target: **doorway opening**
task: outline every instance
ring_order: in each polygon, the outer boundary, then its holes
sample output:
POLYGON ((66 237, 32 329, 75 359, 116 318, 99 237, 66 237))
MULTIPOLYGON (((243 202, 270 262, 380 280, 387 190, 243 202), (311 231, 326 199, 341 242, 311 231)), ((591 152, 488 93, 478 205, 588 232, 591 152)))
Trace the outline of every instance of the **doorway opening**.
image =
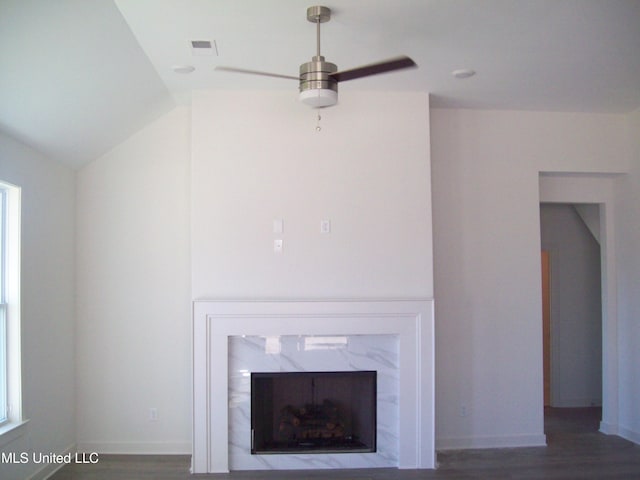
POLYGON ((598 204, 582 204, 542 203, 540 207, 543 322, 543 362, 545 425, 545 433, 584 433, 585 429, 597 432, 601 418, 603 384, 602 379, 602 285, 600 239, 600 210, 598 204))

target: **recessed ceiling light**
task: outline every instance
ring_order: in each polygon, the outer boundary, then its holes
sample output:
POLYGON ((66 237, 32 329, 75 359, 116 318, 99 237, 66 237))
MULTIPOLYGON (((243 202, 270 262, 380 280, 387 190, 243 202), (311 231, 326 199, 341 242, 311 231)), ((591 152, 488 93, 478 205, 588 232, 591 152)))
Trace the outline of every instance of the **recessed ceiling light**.
POLYGON ((195 69, 195 67, 191 65, 174 65, 173 67, 172 65, 172 70, 176 73, 183 74, 187 74, 192 73, 195 69))
POLYGON ((468 78, 475 75, 476 73, 474 70, 470 69, 458 69, 451 72, 452 76, 459 79, 463 79, 468 78))

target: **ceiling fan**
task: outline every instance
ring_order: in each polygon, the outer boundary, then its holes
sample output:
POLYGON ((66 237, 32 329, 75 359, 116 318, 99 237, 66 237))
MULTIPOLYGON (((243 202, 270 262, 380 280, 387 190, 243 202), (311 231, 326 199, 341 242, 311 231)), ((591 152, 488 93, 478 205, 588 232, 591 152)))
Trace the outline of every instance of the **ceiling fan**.
POLYGON ((317 50, 311 61, 300 65, 299 77, 231 67, 217 66, 216 70, 299 80, 300 101, 313 107, 327 107, 337 103, 337 97, 338 83, 345 81, 383 73, 417 66, 415 62, 407 56, 401 56, 362 66, 347 70, 338 71, 337 67, 334 63, 326 62, 320 51, 320 24, 329 21, 331 16, 331 11, 328 7, 320 6, 312 6, 307 9, 307 21, 317 24, 317 50))

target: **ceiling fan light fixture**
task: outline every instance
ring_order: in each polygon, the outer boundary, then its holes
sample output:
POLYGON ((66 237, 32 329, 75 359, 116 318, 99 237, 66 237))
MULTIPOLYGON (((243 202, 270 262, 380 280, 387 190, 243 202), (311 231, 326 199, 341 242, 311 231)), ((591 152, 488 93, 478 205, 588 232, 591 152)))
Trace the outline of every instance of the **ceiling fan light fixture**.
POLYGON ((337 104, 337 82, 329 76, 337 71, 337 65, 325 61, 324 57, 320 56, 314 56, 310 62, 305 63, 300 66, 300 100, 307 105, 318 108, 331 106, 337 104))
POLYGON ((300 101, 312 107, 318 108, 331 106, 337 104, 338 88, 338 83, 345 81, 398 70, 417 67, 416 63, 410 58, 405 55, 350 69, 338 71, 336 64, 325 61, 325 57, 321 55, 320 42, 320 25, 330 20, 332 11, 327 7, 321 6, 314 6, 307 9, 307 20, 316 24, 316 53, 309 62, 300 65, 299 77, 231 67, 215 66, 217 70, 299 80, 299 97, 300 101))
POLYGON ((318 88, 314 89, 309 89, 301 91, 299 97, 300 101, 312 107, 317 108, 332 106, 336 104, 338 99, 337 91, 325 88, 318 88))

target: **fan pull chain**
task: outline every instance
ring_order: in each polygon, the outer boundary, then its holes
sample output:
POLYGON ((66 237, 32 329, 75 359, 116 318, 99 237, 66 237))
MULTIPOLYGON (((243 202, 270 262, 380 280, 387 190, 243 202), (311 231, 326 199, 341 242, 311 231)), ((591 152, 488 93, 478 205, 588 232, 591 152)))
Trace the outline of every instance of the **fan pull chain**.
POLYGON ((317 120, 316 131, 319 132, 323 129, 321 127, 320 125, 321 117, 319 113, 317 116, 317 120))

